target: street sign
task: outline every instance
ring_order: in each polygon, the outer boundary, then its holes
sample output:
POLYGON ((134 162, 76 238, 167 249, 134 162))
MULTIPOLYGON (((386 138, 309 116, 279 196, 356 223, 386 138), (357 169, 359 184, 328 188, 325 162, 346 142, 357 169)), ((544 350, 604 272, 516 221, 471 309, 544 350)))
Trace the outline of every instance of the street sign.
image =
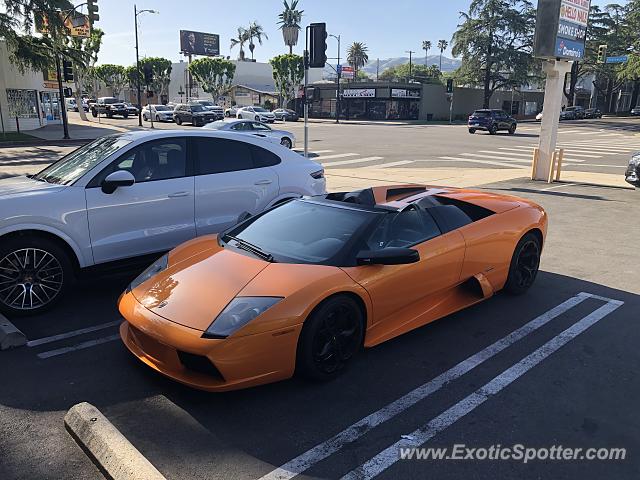
POLYGON ((342 71, 342 65, 338 64, 336 67, 336 71, 339 75, 342 71))
POLYGON ((582 60, 585 55, 585 43, 591 0, 539 0, 536 21, 536 28, 534 48, 534 55, 539 58, 565 60, 582 60))
POLYGON ((622 55, 624 56, 615 56, 607 57, 605 63, 610 64, 626 63, 628 60, 628 56, 626 55, 622 55))
POLYGON ((353 79, 355 76, 355 72, 352 66, 342 66, 341 69, 341 76, 346 79, 353 79))

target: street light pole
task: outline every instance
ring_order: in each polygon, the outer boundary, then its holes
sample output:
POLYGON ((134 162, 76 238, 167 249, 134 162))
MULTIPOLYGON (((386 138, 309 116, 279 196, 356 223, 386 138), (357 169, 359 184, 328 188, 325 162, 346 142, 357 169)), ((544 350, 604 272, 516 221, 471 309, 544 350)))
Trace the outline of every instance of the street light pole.
POLYGON ((157 11, 148 9, 144 10, 137 11, 137 7, 134 3, 134 14, 135 36, 136 62, 136 80, 137 94, 138 114, 139 126, 142 127, 142 116, 141 109, 142 111, 141 100, 141 87, 140 70, 139 53, 138 30, 138 23, 137 19, 140 14, 145 12, 152 13, 158 13, 157 11))
POLYGON ((337 39, 338 50, 337 57, 337 82, 336 105, 336 123, 339 124, 339 119, 341 111, 340 86, 341 75, 340 54, 340 49, 341 35, 336 35, 330 34, 330 36, 337 39))
POLYGON ((412 57, 413 53, 417 53, 416 52, 409 50, 410 51, 406 51, 406 53, 409 53, 409 82, 411 81, 412 77, 412 57))

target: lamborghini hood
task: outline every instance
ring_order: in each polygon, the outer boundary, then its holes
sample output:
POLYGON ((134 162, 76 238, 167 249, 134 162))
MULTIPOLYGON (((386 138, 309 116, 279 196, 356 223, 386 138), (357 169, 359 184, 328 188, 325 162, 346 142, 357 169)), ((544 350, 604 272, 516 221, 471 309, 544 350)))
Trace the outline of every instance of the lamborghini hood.
POLYGON ((224 248, 220 247, 214 237, 204 237, 183 245, 170 253, 168 268, 134 289, 132 293, 138 302, 156 314, 168 320, 190 328, 205 331, 232 299, 264 269, 269 266, 268 262, 224 248))

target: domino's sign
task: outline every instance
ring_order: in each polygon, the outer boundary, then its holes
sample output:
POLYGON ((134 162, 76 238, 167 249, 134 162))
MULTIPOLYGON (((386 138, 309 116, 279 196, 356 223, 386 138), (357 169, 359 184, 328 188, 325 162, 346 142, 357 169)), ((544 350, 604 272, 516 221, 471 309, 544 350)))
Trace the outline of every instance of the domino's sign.
POLYGON ((536 21, 536 30, 534 46, 534 56, 545 59, 574 60, 582 60, 585 56, 585 45, 591 0, 539 0, 536 21))

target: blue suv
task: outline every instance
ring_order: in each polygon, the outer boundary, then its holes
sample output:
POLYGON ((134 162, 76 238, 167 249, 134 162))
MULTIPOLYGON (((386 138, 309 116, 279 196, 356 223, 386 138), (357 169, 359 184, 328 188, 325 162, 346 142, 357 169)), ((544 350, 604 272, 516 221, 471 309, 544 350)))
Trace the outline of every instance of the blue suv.
POLYGON ((517 126, 517 120, 501 110, 487 109, 481 109, 473 112, 470 116, 468 122, 469 133, 473 134, 478 130, 488 131, 491 135, 495 135, 499 130, 508 131, 508 133, 512 135, 516 132, 517 126))

